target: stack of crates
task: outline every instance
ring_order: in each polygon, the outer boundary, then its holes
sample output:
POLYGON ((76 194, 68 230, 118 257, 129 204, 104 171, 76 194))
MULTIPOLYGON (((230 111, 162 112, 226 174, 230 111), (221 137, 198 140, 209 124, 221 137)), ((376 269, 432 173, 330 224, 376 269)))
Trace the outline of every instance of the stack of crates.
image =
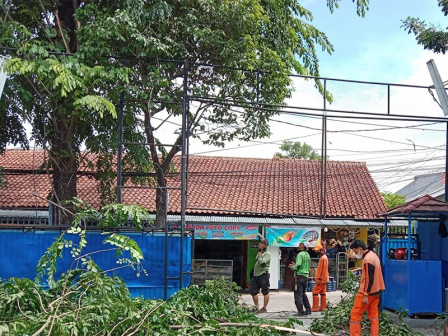
POLYGON ((335 280, 333 279, 331 279, 327 284, 327 292, 336 291, 337 289, 337 284, 335 280))
MULTIPOLYGON (((330 292, 335 291, 338 289, 337 282, 333 279, 332 279, 327 282, 327 292, 330 292)), ((306 291, 311 292, 313 289, 315 284, 315 280, 312 279, 308 281, 306 291)))
MULTIPOLYGON (((337 283, 334 279, 330 279, 327 283, 327 292, 329 292, 336 291, 338 288, 337 283)), ((311 292, 313 289, 315 284, 315 280, 314 279, 310 279, 307 283, 307 287, 306 290, 307 292, 311 292)))
POLYGON ((307 291, 310 292, 313 290, 315 284, 315 280, 312 279, 308 281, 307 286, 307 291))

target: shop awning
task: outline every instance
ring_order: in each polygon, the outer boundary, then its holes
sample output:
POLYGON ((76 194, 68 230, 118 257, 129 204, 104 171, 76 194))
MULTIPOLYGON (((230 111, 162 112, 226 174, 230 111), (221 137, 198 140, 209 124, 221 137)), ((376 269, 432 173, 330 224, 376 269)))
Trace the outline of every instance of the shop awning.
MULTIPOLYGON (((372 220, 363 220, 335 218, 327 219, 290 217, 284 218, 260 217, 238 216, 217 216, 195 215, 185 215, 185 222, 193 224, 197 223, 201 224, 206 223, 233 224, 242 224, 247 225, 249 224, 262 226, 277 225, 293 226, 336 227, 365 227, 380 228, 384 227, 384 219, 372 220)), ((41 219, 49 216, 48 211, 24 210, 0 210, 0 218, 4 220, 8 218, 8 221, 24 219, 37 218, 41 219)), ((407 220, 396 219, 391 221, 389 218, 388 225, 398 227, 407 226, 407 220)), ((181 215, 168 215, 168 222, 173 223, 177 223, 181 221, 181 215)), ((155 215, 150 216, 154 219, 155 215)))

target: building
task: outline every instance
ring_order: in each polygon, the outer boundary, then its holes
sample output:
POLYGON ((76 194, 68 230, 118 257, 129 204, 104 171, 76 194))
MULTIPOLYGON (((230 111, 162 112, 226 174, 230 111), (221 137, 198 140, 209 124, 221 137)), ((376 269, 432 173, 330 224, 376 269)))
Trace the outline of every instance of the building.
POLYGON ((425 195, 429 195, 439 200, 445 201, 445 180, 446 176, 445 172, 437 172, 439 173, 434 173, 415 176, 413 181, 402 188, 395 193, 402 195, 406 197, 406 202, 409 202, 425 195))
MULTIPOLYGON (((195 229, 194 260, 223 260, 232 261, 232 272, 227 275, 240 286, 247 287, 249 272, 253 265, 257 245, 254 241, 258 234, 266 235, 272 241, 269 248, 273 256, 271 268, 271 286, 276 289, 285 282, 285 253, 295 249, 299 239, 305 238, 314 244, 322 239, 337 238, 345 240, 351 235, 367 240, 368 229, 382 229, 384 221, 376 216, 387 211, 384 202, 365 164, 361 162, 328 161, 324 172, 319 160, 238 158, 223 157, 189 156, 188 171, 186 221, 187 228, 195 229), (321 179, 323 171, 326 179, 321 179)), ((46 154, 39 150, 7 150, 0 158, 0 163, 9 186, 0 190, 0 223, 36 221, 51 225, 49 213, 51 207, 46 200, 51 191, 51 171, 41 170, 46 154)), ((79 170, 77 191, 79 197, 97 209, 101 206, 99 182, 94 178, 94 172, 86 165, 82 165, 79 170)), ((146 188, 123 188, 122 201, 126 204, 137 203, 155 213, 155 190, 146 188)), ((180 190, 169 189, 168 223, 173 226, 178 225, 181 211, 180 190)), ((180 187, 180 174, 170 174, 167 178, 168 187, 180 187)), ((180 157, 175 157, 175 166, 180 167, 180 157)))

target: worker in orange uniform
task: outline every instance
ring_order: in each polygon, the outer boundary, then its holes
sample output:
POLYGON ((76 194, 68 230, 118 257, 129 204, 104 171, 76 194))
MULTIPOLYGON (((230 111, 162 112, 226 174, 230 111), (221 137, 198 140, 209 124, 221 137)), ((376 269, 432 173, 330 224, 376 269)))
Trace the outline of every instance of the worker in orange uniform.
POLYGON ((325 250, 321 244, 318 244, 314 249, 320 256, 315 276, 315 283, 314 287, 312 291, 313 295, 313 301, 312 312, 322 311, 326 309, 326 300, 327 282, 329 281, 329 277, 328 258, 326 254, 325 250), (320 308, 319 305, 319 294, 320 296, 320 308))
POLYGON ((350 336, 361 336, 361 322, 363 313, 367 310, 367 312, 371 326, 370 336, 379 336, 379 312, 378 308, 379 302, 379 294, 386 289, 385 288, 380 261, 377 255, 372 251, 368 250, 365 244, 362 240, 356 239, 351 243, 350 247, 355 253, 357 259, 363 259, 362 271, 359 289, 357 294, 351 311, 350 330, 350 336))

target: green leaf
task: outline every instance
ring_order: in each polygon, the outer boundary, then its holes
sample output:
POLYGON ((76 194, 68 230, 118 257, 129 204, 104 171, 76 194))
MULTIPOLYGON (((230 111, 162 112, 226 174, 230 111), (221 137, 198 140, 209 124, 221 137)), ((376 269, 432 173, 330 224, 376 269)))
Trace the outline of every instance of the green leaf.
POLYGON ((88 95, 78 99, 74 101, 74 106, 78 107, 84 107, 90 109, 95 112, 99 113, 101 119, 105 113, 109 113, 113 118, 117 118, 115 107, 110 101, 103 97, 99 96, 88 95))

